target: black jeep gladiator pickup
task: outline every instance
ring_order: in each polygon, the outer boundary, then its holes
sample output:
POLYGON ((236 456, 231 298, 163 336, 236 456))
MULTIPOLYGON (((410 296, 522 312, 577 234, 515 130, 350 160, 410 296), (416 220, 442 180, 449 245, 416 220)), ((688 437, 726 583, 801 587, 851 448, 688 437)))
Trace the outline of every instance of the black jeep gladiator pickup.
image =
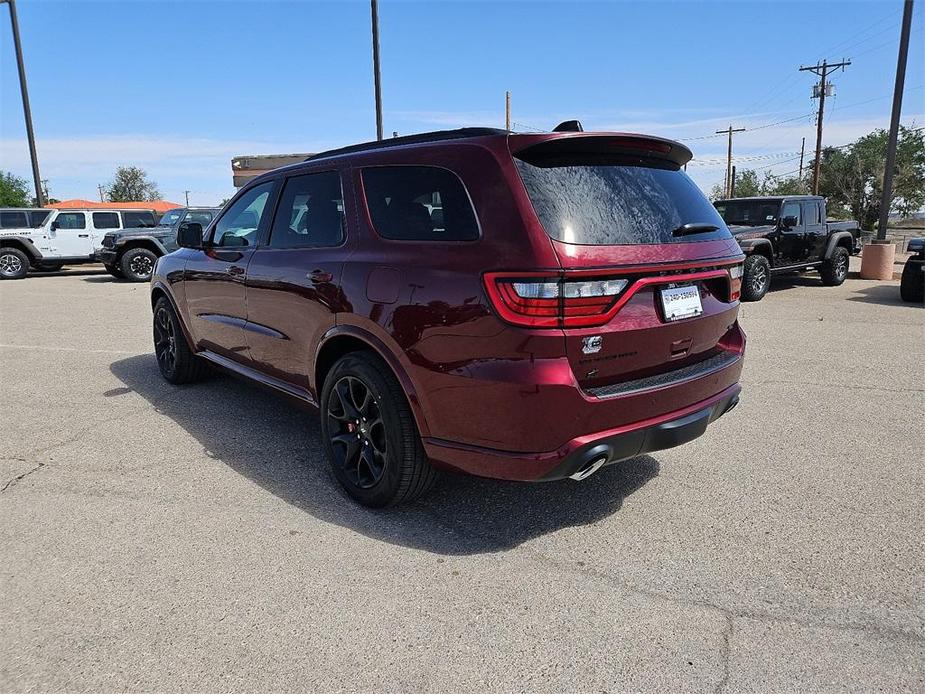
POLYGON ((848 273, 849 256, 860 252, 860 227, 856 221, 828 221, 826 217, 826 203, 822 196, 795 196, 718 199, 714 205, 727 224, 746 256, 741 296, 743 301, 759 301, 769 289, 771 275, 817 269, 824 285, 835 286, 843 283, 848 273))

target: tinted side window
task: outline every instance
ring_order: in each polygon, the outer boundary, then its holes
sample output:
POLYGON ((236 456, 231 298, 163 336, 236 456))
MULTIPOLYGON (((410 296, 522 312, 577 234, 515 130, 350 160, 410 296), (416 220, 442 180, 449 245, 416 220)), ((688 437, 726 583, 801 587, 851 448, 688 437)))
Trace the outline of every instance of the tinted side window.
POLYGON ((803 224, 800 209, 800 204, 796 202, 788 202, 783 206, 782 217, 792 216, 797 218, 797 226, 801 226, 803 224))
POLYGON ((94 212, 92 215, 94 229, 119 229, 119 217, 117 212, 94 212))
POLYGON ((50 214, 51 214, 51 210, 39 210, 31 212, 31 226, 36 227, 42 226, 47 219, 50 214))
POLYGON ((156 225, 155 216, 153 212, 135 212, 127 211, 122 213, 123 223, 123 228, 146 227, 152 227, 156 225))
POLYGON ((255 245, 258 229, 274 184, 270 181, 252 188, 239 197, 224 213, 215 226, 212 239, 213 244, 220 246, 242 246, 255 245))
POLYGON ((479 237, 479 228, 471 202, 460 179, 450 171, 436 167, 398 166, 386 166, 363 169, 362 176, 366 201, 375 230, 382 237, 396 240, 463 241, 474 240, 479 237))
POLYGON ((22 211, 5 211, 0 213, 0 228, 17 228, 28 227, 26 212, 22 211))
POLYGON ((62 213, 54 220, 56 221, 59 229, 86 229, 86 221, 85 214, 81 212, 74 212, 72 213, 62 213))
POLYGON ((819 224, 819 206, 817 202, 810 202, 803 205, 804 210, 804 222, 810 225, 819 224))
POLYGON ((340 177, 337 172, 325 172, 288 178, 281 196, 270 239, 270 246, 276 248, 321 247, 339 246, 344 240, 344 206, 340 177))
POLYGON ((200 223, 204 228, 212 221, 213 215, 210 211, 204 211, 194 210, 188 212, 187 216, 186 216, 183 221, 200 223))

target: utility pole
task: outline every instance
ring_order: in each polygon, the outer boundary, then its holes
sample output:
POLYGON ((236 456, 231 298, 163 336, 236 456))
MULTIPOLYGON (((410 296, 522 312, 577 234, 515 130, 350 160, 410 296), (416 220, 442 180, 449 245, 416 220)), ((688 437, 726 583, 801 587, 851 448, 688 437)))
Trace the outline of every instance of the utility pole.
POLYGON ((104 197, 105 189, 103 185, 102 184, 98 184, 98 189, 101 203, 102 202, 104 202, 104 197))
POLYGON ((817 118, 817 131, 816 150, 812 182, 812 191, 814 195, 818 194, 819 185, 823 123, 825 99, 830 86, 827 82, 827 76, 830 71, 839 68, 843 69, 851 64, 851 60, 830 64, 824 59, 821 64, 799 68, 799 71, 810 71, 820 77, 817 90, 819 99, 819 106, 817 118))
POLYGON ((724 197, 731 197, 732 179, 732 166, 731 162, 732 156, 732 133, 743 132, 747 129, 743 128, 733 129, 731 124, 727 129, 715 131, 718 134, 728 133, 727 165, 726 170, 726 177, 724 185, 724 197))
POLYGON ((731 179, 730 192, 729 197, 735 197, 736 172, 736 168, 734 165, 732 166, 731 179))
POLYGON ((17 61, 25 121, 35 189, 37 206, 42 207, 46 204, 41 185, 41 175, 40 175, 32 121, 31 109, 28 94, 17 15, 15 5, 15 0, 0 0, 0 3, 7 2, 9 6, 15 52, 17 61))
POLYGON ((802 181, 805 146, 805 137, 802 138, 800 157, 799 172, 799 180, 802 181))
POLYGON ((381 97, 381 80, 379 46, 378 7, 378 0, 371 0, 371 10, 373 54, 376 122, 377 134, 377 140, 383 140, 383 135, 382 108, 381 97))
POLYGON ((877 238, 885 241, 892 196, 892 184, 894 173, 898 134, 910 34, 913 6, 913 0, 905 0, 895 82, 886 162, 884 176, 877 238))
POLYGON ((186 203, 186 207, 189 207, 189 195, 190 191, 188 190, 186 190, 184 191, 186 203))
POLYGON ((42 179, 41 184, 42 182, 42 187, 44 196, 46 203, 50 199, 48 183, 49 183, 48 179, 42 179))
POLYGON ((505 105, 505 129, 509 131, 511 130, 511 92, 506 90, 505 105))

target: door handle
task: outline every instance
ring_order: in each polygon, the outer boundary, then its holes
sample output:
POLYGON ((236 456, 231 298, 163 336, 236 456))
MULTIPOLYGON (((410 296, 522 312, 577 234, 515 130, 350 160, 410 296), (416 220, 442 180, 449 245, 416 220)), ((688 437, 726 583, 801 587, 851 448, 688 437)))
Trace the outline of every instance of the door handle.
POLYGON ((81 238, 89 238, 89 234, 79 234, 78 237, 81 238))
POLYGON ((236 276, 243 275, 245 271, 245 269, 239 266, 232 265, 226 269, 227 274, 236 276))
POLYGON ((320 269, 317 269, 307 274, 307 278, 313 283, 323 283, 332 281, 333 277, 332 273, 327 272, 320 269))

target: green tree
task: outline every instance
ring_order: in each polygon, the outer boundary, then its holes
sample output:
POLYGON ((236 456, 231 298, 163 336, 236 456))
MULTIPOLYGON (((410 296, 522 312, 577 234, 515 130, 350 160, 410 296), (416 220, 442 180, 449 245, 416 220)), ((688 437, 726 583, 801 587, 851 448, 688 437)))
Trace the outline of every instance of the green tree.
POLYGON ((138 167, 117 167, 113 180, 108 187, 108 197, 110 202, 121 202, 152 201, 160 199, 160 193, 156 183, 148 179, 145 171, 138 167))
POLYGON ((810 193, 810 187, 807 177, 801 178, 798 176, 777 176, 773 175, 769 172, 765 172, 760 188, 760 194, 771 196, 794 195, 804 195, 810 193))
MULTIPOLYGON (((865 229, 873 229, 879 216, 888 140, 888 132, 878 129, 845 147, 823 149, 821 165, 820 193, 828 199, 830 208, 843 207, 865 229)), ((906 216, 920 209, 925 203, 925 132, 921 129, 912 129, 900 125, 890 210, 906 216)))
POLYGON ((711 201, 719 200, 725 198, 725 192, 723 184, 715 183, 711 189, 708 196, 711 201))
POLYGON ((761 194, 759 181, 757 171, 746 169, 736 175, 735 190, 735 197, 753 197, 761 194))
POLYGON ((29 207, 31 199, 29 189, 28 181, 8 172, 0 171, 0 206, 5 207, 29 207))

